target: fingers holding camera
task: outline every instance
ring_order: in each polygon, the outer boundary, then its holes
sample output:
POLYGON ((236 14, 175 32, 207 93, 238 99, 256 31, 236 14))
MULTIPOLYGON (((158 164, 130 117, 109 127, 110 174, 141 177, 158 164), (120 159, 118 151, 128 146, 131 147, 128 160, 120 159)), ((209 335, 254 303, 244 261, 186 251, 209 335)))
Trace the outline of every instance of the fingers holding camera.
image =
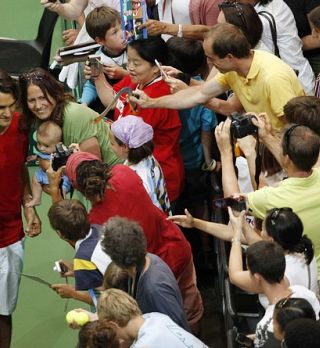
POLYGON ((228 207, 228 211, 230 220, 230 223, 234 232, 234 238, 239 238, 239 242, 240 241, 242 230, 242 225, 244 216, 246 212, 244 210, 239 213, 232 210, 231 207, 228 207))
POLYGON ((255 117, 252 118, 252 123, 258 128, 258 132, 259 136, 262 140, 266 138, 271 135, 272 135, 273 131, 273 129, 272 124, 270 119, 266 113, 261 113, 257 115, 255 113, 255 117))

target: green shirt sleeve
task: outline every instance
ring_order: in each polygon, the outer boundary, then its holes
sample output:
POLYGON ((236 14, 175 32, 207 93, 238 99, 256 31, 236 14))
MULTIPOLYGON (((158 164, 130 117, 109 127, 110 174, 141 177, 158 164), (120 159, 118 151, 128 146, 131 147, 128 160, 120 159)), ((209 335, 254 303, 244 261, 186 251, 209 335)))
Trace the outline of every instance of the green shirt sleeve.
POLYGON ((103 162, 110 166, 123 162, 118 158, 111 148, 109 137, 110 128, 108 124, 103 121, 103 120, 96 124, 92 121, 99 115, 94 111, 86 106, 71 102, 66 106, 64 114, 62 131, 63 129, 63 141, 66 146, 68 146, 73 143, 80 143, 88 139, 95 137, 98 141, 99 144, 103 162))

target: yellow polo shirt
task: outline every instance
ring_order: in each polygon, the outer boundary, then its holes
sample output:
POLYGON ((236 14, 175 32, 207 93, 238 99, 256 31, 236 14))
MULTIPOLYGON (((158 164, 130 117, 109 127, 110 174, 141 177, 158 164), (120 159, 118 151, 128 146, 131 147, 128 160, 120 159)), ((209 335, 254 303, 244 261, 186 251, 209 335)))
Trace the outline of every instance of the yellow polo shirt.
POLYGON ((314 245, 318 268, 318 275, 320 275, 320 168, 315 168, 309 177, 303 178, 292 177, 282 181, 278 187, 265 187, 247 194, 249 212, 250 212, 256 217, 263 219, 266 215, 268 210, 275 208, 290 207, 298 215, 302 222, 304 227, 304 232, 312 241, 314 245))
POLYGON ((292 68, 277 57, 269 52, 258 50, 254 50, 254 54, 251 66, 248 75, 245 77, 239 75, 234 71, 228 72, 224 74, 219 73, 214 77, 218 83, 226 88, 232 89, 239 99, 246 112, 251 112, 258 113, 265 112, 268 114, 275 129, 279 130, 283 127, 283 123, 279 119, 283 114, 283 107, 293 97, 305 95, 304 90, 292 68))

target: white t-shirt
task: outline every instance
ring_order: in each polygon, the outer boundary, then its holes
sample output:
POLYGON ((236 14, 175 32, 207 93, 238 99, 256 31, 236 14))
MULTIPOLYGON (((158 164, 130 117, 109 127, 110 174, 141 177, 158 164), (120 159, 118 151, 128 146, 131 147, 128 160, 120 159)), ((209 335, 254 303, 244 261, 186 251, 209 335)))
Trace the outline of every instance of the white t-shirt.
MULTIPOLYGON (((255 335, 256 337, 254 343, 254 347, 259 348, 264 346, 268 339, 268 333, 273 333, 273 315, 275 304, 267 306, 264 317, 261 319, 257 325, 255 335)), ((312 306, 315 312, 317 321, 319 318, 320 305, 316 296, 313 292, 302 286, 298 285, 294 285, 290 287, 292 293, 291 298, 302 298, 307 300, 312 306)))
MULTIPOLYGON (((315 78, 311 67, 307 59, 303 56, 301 39, 299 38, 295 20, 292 12, 286 3, 282 0, 273 0, 265 5, 256 4, 255 9, 258 13, 261 11, 266 11, 272 14, 276 22, 277 36, 277 41, 280 53, 281 59, 293 68, 299 72, 299 79, 304 89, 307 94, 313 94, 315 78)), ((269 23, 267 19, 260 15, 263 26, 263 31, 261 40, 270 52, 274 52, 274 46, 269 23)))
POLYGON ((183 329, 174 322, 166 315, 154 312, 152 313, 144 314, 143 317, 145 321, 139 331, 138 336, 131 346, 131 348, 149 347, 152 348, 208 348, 204 343, 190 333, 183 329))
MULTIPOLYGON (((316 296, 318 293, 317 270, 317 265, 316 260, 314 257, 309 266, 305 262, 304 253, 296 253, 294 254, 288 254, 285 256, 286 262, 286 267, 285 274, 291 286, 299 285, 311 290, 316 296), (310 273, 310 289, 309 286, 309 273, 308 269, 309 267, 310 273)), ((268 304, 267 296, 263 295, 259 295, 259 300, 261 304, 264 308, 267 308, 268 304)))

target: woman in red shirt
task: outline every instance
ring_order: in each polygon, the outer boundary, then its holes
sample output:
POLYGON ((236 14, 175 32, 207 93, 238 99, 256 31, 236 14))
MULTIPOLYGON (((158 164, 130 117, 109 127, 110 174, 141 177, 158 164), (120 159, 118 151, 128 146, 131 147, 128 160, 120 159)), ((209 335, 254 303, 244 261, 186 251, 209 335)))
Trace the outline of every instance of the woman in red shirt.
MULTIPOLYGON (((165 176, 169 198, 171 202, 175 201, 179 196, 182 190, 184 173, 184 169, 179 147, 179 137, 181 126, 178 112, 175 110, 157 108, 153 109, 149 108, 143 109, 138 106, 134 107, 128 102, 128 94, 124 93, 118 100, 115 107, 115 119, 133 114, 142 117, 144 121, 153 127, 154 133, 154 142, 155 146, 154 155, 160 164, 165 176)), ((120 91, 123 87, 128 87, 132 90, 138 89, 142 90, 152 97, 155 98, 170 94, 170 88, 166 82, 162 79, 160 71, 155 63, 155 59, 162 63, 166 62, 168 51, 166 44, 160 37, 150 37, 152 38, 138 40, 131 42, 128 47, 128 67, 129 75, 113 86, 109 85, 103 73, 100 74, 94 81, 98 94, 103 104, 107 106, 112 102, 114 95, 120 91)), ((87 78, 91 78, 90 67, 85 67, 85 73, 87 78)))

